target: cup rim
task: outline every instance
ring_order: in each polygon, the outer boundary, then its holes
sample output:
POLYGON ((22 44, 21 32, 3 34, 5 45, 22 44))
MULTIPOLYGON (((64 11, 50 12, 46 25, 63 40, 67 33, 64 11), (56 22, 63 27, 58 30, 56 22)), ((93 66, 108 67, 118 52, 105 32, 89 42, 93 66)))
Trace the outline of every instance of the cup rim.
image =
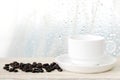
POLYGON ((86 34, 82 34, 78 35, 73 35, 69 36, 69 39, 79 41, 93 41, 104 40, 104 37, 96 35, 86 34))

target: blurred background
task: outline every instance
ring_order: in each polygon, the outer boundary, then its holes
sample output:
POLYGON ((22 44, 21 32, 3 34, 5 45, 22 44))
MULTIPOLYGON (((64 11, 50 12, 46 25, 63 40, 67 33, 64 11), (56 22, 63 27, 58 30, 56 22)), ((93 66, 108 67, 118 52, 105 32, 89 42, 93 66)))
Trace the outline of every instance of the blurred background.
MULTIPOLYGON (((120 0, 0 0, 0 57, 45 57, 47 56, 54 57, 61 54, 67 53, 67 40, 68 36, 72 35, 85 34, 94 34, 103 36, 107 40, 111 40, 115 42, 117 47, 115 51, 111 54, 118 55, 119 55, 120 51, 120 0)), ((112 47, 109 46, 108 49, 110 50, 112 47)))

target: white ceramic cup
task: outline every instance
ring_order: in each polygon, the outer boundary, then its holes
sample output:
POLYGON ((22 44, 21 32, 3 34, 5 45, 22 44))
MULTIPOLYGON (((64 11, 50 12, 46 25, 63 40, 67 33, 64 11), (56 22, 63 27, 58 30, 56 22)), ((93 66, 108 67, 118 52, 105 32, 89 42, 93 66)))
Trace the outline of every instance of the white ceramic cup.
POLYGON ((95 64, 99 63, 99 61, 105 57, 105 49, 106 49, 105 47, 106 43, 105 45, 105 41, 104 37, 93 35, 75 35, 70 37, 69 36, 68 43, 68 54, 72 61, 72 62, 77 63, 82 62, 86 64, 95 64))

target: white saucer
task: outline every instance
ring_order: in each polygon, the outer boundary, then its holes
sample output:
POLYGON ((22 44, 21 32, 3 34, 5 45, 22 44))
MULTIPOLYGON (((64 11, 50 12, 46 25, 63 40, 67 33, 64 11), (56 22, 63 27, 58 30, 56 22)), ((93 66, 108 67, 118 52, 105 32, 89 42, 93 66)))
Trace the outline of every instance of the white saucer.
POLYGON ((58 64, 59 64, 61 68, 67 71, 73 72, 84 73, 97 73, 107 71, 113 68, 114 67, 117 60, 117 59, 111 56, 106 56, 106 58, 102 60, 101 61, 100 63, 90 66, 91 65, 85 66, 87 65, 79 65, 72 62, 71 61, 71 60, 67 54, 63 54, 57 57, 55 58, 57 59, 55 59, 58 64))

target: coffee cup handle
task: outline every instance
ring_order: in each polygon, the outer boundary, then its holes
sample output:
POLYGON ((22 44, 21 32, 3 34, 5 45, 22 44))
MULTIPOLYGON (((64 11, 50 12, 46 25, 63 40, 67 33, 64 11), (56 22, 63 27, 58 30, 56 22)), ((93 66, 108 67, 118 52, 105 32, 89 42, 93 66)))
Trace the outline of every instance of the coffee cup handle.
POLYGON ((110 54, 111 55, 116 56, 115 49, 116 51, 116 43, 113 41, 110 40, 106 41, 106 52, 110 54))

